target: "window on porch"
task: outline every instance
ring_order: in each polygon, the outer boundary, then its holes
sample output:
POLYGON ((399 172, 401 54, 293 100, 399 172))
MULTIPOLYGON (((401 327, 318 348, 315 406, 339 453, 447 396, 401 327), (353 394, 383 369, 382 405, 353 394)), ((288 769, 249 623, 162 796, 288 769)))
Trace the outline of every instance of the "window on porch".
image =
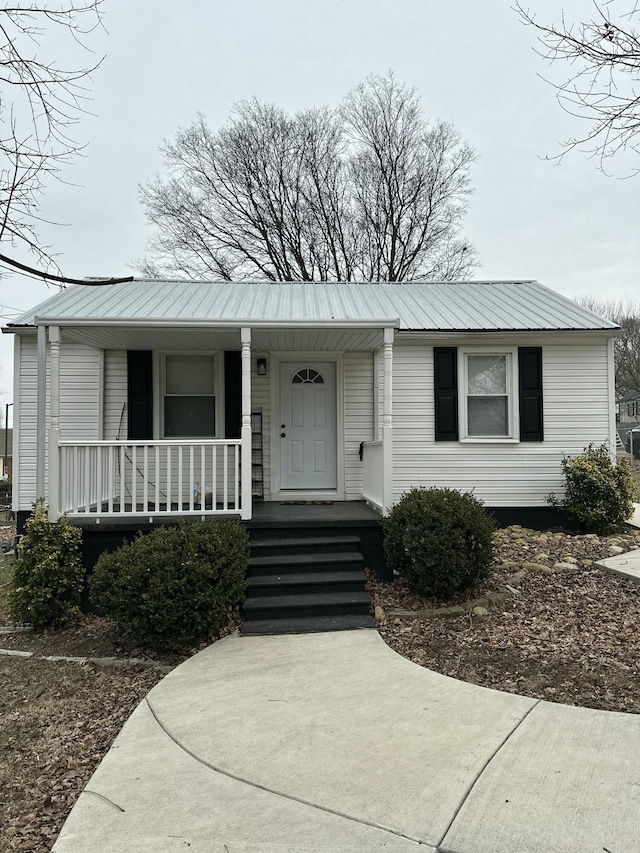
POLYGON ((216 438, 216 408, 215 355, 165 355, 164 360, 163 418, 163 437, 168 438, 216 438))

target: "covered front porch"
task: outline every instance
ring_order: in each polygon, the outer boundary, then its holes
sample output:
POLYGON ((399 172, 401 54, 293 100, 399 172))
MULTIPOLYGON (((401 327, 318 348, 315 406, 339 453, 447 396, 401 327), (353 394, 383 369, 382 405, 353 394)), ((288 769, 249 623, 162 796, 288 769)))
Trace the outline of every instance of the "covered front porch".
MULTIPOLYGON (((316 510, 324 506, 362 504, 379 515, 392 505, 392 381, 394 322, 283 322, 245 325, 196 322, 175 326, 133 326, 124 322, 104 324, 37 318, 37 389, 36 494, 45 496, 53 520, 63 515, 80 524, 136 523, 143 525, 181 517, 237 516, 245 521, 257 520, 272 505, 316 510), (284 441, 291 430, 283 427, 284 370, 302 365, 293 381, 305 382, 314 371, 310 365, 335 365, 335 384, 321 389, 331 394, 335 423, 335 480, 316 487, 283 480, 283 457, 297 460, 295 442, 284 441), (166 355, 211 354, 216 364, 215 437, 168 436, 163 428, 161 376, 166 355), (100 419, 98 434, 84 437, 70 418, 69 370, 64 366, 65 344, 98 349, 101 358, 100 419), (136 404, 129 374, 121 381, 120 399, 108 374, 114 353, 139 352, 141 348, 153 357, 154 398, 149 437, 139 438, 122 429, 136 404), (355 358, 368 359, 370 391, 353 401, 355 358), (122 410, 118 432, 108 428, 119 405, 122 410), (228 354, 236 355, 237 373, 227 371, 228 354), (348 412, 366 410, 371 409, 364 419, 348 412)), ((289 403, 291 421, 299 414, 289 403)))

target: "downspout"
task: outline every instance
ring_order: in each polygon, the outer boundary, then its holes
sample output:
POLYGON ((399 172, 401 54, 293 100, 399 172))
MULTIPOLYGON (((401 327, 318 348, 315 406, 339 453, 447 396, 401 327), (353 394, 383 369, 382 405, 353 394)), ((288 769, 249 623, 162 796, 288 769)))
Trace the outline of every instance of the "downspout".
POLYGON ((609 445, 611 460, 615 463, 617 452, 616 429, 615 406, 615 368, 614 345, 614 337, 609 337, 607 341, 607 356, 608 400, 609 404, 608 408, 609 414, 609 445))
POLYGON ((37 325, 37 394, 36 427, 36 500, 45 499, 45 465, 46 443, 46 342, 47 328, 43 325, 37 325))

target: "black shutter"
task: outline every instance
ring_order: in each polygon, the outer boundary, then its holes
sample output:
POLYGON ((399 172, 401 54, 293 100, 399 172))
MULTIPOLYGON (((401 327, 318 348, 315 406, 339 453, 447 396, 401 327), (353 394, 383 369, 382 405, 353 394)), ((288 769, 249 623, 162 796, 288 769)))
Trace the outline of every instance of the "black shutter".
POLYGON ((457 370, 457 347, 434 347, 434 384, 435 406, 435 441, 458 441, 458 430, 457 370))
POLYGON ((152 351, 127 351, 128 377, 128 439, 135 440, 142 440, 153 439, 153 397, 152 374, 152 351))
POLYGON ((242 394, 241 351, 225 351, 224 356, 225 398, 225 438, 239 438, 241 434, 242 394))
POLYGON ((518 347, 519 385, 520 442, 543 442, 543 400, 542 377, 542 347, 518 347))

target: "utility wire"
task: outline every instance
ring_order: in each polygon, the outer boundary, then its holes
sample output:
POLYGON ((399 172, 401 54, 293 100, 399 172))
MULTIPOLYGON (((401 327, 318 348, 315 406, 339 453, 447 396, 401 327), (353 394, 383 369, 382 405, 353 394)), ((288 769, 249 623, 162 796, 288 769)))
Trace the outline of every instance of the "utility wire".
POLYGON ((11 259, 4 255, 0 254, 0 262, 4 263, 19 270, 38 277, 46 281, 48 280, 64 284, 74 284, 88 286, 103 286, 129 282, 133 281, 133 276, 118 278, 92 280, 68 278, 64 276, 60 276, 43 272, 11 259))

